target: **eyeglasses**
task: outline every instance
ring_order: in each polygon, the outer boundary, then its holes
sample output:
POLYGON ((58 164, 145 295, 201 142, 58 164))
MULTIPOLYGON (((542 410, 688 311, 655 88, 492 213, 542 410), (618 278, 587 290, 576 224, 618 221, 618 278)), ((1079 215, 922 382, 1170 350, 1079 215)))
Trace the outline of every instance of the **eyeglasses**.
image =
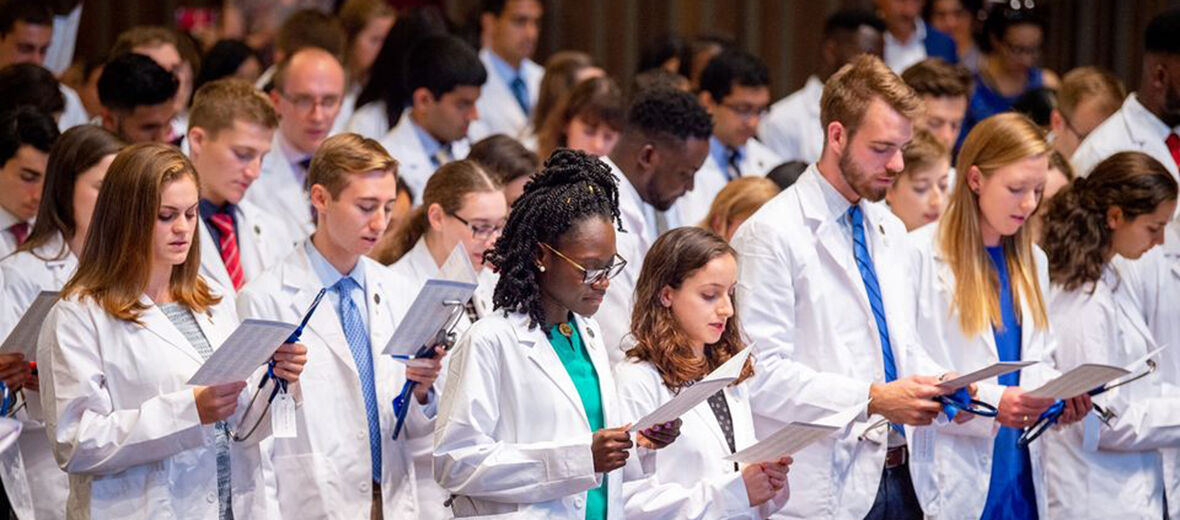
POLYGON ((1066 115, 1064 110, 1059 109, 1059 113, 1061 114, 1061 118, 1065 125, 1068 130, 1077 136, 1079 142, 1084 141, 1090 132, 1082 133, 1078 131, 1074 125, 1071 120, 1071 116, 1066 115))
POLYGON ((606 267, 595 269, 588 269, 566 256, 548 244, 542 242, 540 245, 544 247, 570 264, 570 265, 583 272, 583 284, 587 286, 592 286, 604 280, 616 277, 623 269, 627 265, 627 261, 616 253, 606 267))
POLYGON ((310 112, 317 106, 326 111, 330 111, 335 109, 340 106, 342 100, 340 96, 330 95, 318 99, 312 96, 303 94, 291 96, 279 89, 280 96, 287 100, 300 112, 310 112))
POLYGON ((498 235, 504 230, 504 223, 494 225, 486 224, 473 224, 456 214, 448 213, 449 215, 468 227, 472 234, 474 239, 479 240, 486 240, 498 235))
POLYGON ((1041 48, 1038 46, 1029 46, 1019 45, 1006 41, 1001 41, 1002 45, 1012 54, 1018 56, 1025 56, 1033 59, 1038 58, 1041 54, 1041 48))
POLYGON ((742 119, 759 118, 763 117, 768 113, 769 109, 767 106, 756 106, 741 104, 722 103, 720 106, 724 107, 729 110, 742 119))

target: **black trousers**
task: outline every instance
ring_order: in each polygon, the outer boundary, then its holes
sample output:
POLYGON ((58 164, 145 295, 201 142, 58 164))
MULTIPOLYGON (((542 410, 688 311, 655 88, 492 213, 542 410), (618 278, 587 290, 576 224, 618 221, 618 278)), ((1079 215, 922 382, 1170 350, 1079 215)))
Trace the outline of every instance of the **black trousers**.
POLYGON ((922 520, 923 513, 914 489, 907 463, 897 467, 884 470, 875 501, 865 520, 922 520))

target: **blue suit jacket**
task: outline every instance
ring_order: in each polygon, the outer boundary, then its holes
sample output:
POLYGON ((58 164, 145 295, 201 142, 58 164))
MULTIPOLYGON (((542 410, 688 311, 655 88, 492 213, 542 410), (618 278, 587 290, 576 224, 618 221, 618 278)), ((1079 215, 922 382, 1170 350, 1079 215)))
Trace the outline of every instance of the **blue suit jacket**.
POLYGON ((953 39, 947 34, 937 30, 927 24, 926 29, 926 36, 923 43, 928 57, 936 57, 941 58, 952 64, 958 63, 957 47, 953 39))

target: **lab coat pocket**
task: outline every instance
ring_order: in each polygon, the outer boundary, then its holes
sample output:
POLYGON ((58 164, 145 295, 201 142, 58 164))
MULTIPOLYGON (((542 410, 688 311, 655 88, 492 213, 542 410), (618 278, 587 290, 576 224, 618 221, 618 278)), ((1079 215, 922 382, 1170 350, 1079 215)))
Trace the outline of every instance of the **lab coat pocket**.
POLYGON ((280 488, 278 494, 285 498, 278 503, 282 518, 332 518, 327 509, 327 504, 337 504, 342 503, 343 498, 337 486, 339 481, 333 466, 323 455, 312 453, 289 455, 275 455, 273 462, 278 486, 300 484, 302 488, 289 493, 280 488))
POLYGON ((162 461, 151 464, 141 465, 113 475, 93 477, 90 484, 90 518, 118 518, 124 520, 139 518, 162 518, 167 516, 171 508, 166 497, 168 488, 167 476, 162 461), (165 491, 163 494, 152 491, 165 491))

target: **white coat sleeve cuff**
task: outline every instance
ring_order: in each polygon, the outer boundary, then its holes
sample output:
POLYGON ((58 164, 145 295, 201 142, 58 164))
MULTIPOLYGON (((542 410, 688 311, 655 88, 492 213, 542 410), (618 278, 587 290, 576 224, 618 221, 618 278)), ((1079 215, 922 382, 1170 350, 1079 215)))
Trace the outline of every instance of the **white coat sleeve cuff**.
POLYGON ((723 502, 723 507, 726 518, 741 517, 749 513, 751 509, 749 505, 749 496, 741 471, 726 475, 718 484, 718 488, 721 494, 723 502))

